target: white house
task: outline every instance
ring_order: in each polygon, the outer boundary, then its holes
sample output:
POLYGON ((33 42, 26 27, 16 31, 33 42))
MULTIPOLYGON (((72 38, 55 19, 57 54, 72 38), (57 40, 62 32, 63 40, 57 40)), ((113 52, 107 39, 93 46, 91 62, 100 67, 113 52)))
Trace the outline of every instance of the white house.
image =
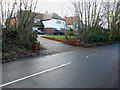
POLYGON ((47 13, 43 14, 43 16, 41 20, 44 26, 44 27, 43 31, 47 34, 53 34, 54 30, 64 30, 65 28, 66 23, 65 20, 55 13, 51 13, 45 12, 47 13))

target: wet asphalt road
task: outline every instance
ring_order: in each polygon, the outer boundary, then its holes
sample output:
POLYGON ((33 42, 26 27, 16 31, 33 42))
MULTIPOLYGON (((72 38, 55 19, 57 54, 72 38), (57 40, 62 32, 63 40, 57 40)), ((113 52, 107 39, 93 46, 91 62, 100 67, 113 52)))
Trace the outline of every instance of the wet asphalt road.
MULTIPOLYGON (((47 39, 43 38, 40 36, 38 36, 38 40, 40 41, 40 44, 42 47, 47 49, 47 52, 54 53, 52 54, 58 53, 62 53, 71 51, 81 49, 83 49, 83 47, 81 48, 82 47, 77 47, 72 45, 66 44, 59 42, 47 39)), ((42 51, 43 52, 46 50, 42 51)))
POLYGON ((9 85, 2 87, 5 88, 95 88, 104 87, 109 88, 113 88, 118 86, 118 44, 112 44, 110 45, 106 45, 97 47, 89 48, 85 48, 77 50, 64 53, 61 53, 53 55, 47 56, 40 58, 29 59, 18 61, 7 63, 2 65, 2 83, 4 84, 8 82, 10 82, 17 79, 22 78, 35 73, 50 69, 51 68, 70 62, 72 63, 68 65, 55 70, 38 75, 9 85))

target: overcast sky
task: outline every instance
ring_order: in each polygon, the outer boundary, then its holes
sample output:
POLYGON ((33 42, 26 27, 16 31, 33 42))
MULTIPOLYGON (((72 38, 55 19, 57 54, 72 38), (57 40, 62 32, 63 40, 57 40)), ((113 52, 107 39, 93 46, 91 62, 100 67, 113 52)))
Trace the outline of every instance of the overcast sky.
MULTIPOLYGON (((38 0, 37 6, 37 10, 36 8, 37 12, 45 13, 47 11, 51 13, 56 13, 60 15, 62 17, 66 16, 64 15, 69 16, 73 16, 74 14, 74 8, 71 2, 70 1, 74 2, 72 1, 76 2, 74 1, 79 1, 77 0, 38 0)), ((14 2, 15 0, 5 0, 3 1, 10 2, 14 2)), ((84 1, 90 1, 88 0, 83 0, 84 1)), ((107 0, 109 1, 113 1, 114 0, 107 0)), ((91 1, 95 1, 97 0, 93 0, 91 1)), ((102 0, 98 0, 96 1, 100 1, 102 0)), ((34 1, 35 1, 37 0, 32 0, 34 1)), ((30 1, 31 1, 31 0, 27 0, 30 1)), ((81 0, 79 0, 80 2, 81 0)), ((106 1, 108 1, 106 0, 104 0, 106 1)), ((18 1, 20 0, 17 0, 18 1)))
MULTIPOLYGON (((74 8, 72 4, 69 0, 38 0, 36 9, 37 12, 44 13, 47 11, 50 13, 56 13, 60 15, 62 17, 66 16, 64 15, 69 16, 73 16, 74 14, 74 8)), ((13 3, 15 0, 2 0, 4 1, 13 3)), ((30 1, 31 1, 31 0, 27 0, 30 1)), ((32 1, 37 1, 35 0, 32 1)), ((20 0, 16 0, 18 1, 20 0)))
POLYGON ((63 17, 63 16, 67 15, 65 16, 70 16, 74 15, 73 10, 74 12, 74 7, 73 6, 69 0, 38 0, 37 12, 38 11, 44 12, 43 13, 47 11, 52 13, 55 12, 59 14, 59 15, 63 17))
MULTIPOLYGON (((55 12, 59 14, 59 15, 63 17, 63 16, 67 15, 65 16, 73 16, 74 14, 74 8, 71 2, 74 2, 81 1, 83 0, 38 0, 38 8, 37 8, 39 12, 41 9, 41 12, 47 12, 45 11, 51 12, 55 12)), ((101 0, 90 0, 91 1, 101 2, 101 0)), ((110 2, 114 0, 102 0, 106 2, 109 1, 110 2)), ((86 2, 89 2, 89 0, 85 0, 82 1, 86 2)))

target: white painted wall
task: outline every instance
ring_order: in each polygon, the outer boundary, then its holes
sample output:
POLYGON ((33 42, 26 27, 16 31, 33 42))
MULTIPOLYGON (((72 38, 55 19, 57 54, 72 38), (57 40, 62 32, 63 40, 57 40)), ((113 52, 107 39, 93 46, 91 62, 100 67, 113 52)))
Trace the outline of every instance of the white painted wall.
POLYGON ((55 19, 51 19, 51 20, 42 21, 42 22, 44 26, 44 28, 56 28, 57 30, 64 29, 65 29, 65 24, 66 24, 64 20, 55 19))
POLYGON ((74 29, 74 25, 66 25, 66 30, 70 30, 71 29, 69 28, 74 29))

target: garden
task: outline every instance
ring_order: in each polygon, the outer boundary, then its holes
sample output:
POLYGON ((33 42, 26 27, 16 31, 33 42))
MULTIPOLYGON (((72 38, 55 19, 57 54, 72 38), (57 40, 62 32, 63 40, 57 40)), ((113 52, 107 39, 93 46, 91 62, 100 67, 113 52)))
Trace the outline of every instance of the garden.
MULTIPOLYGON (((81 1, 80 3, 78 0, 74 6, 76 19, 74 23, 74 27, 68 31, 64 30, 64 35, 46 35, 41 37, 45 38, 61 42, 78 46, 83 46, 88 47, 102 45, 116 42, 120 41, 120 2, 116 2, 115 0, 112 2, 91 2, 93 1, 85 2, 81 1)), ((40 47, 40 43, 37 39, 37 33, 33 32, 32 28, 34 24, 34 20, 35 16, 39 13, 35 13, 36 9, 37 1, 33 3, 33 1, 31 0, 31 2, 26 1, 22 1, 19 3, 15 2, 11 5, 13 9, 9 9, 10 3, 2 2, 0 2, 0 28, 2 32, 0 32, 0 37, 3 39, 0 39, 0 46, 2 46, 2 48, 0 48, 1 51, 2 49, 2 62, 7 62, 18 59, 19 58, 25 58, 38 56, 41 55, 40 50, 45 48, 40 47)))
POLYGON ((81 44, 89 47, 89 46, 104 45, 102 44, 112 43, 116 42, 120 40, 120 2, 115 0, 112 2, 107 2, 103 1, 99 2, 90 2, 92 1, 86 2, 88 3, 81 1, 83 2, 77 2, 77 5, 74 5, 75 9, 76 17, 75 30, 77 27, 77 35, 75 35, 77 39, 78 40, 79 40, 81 44))
POLYGON ((42 37, 50 37, 58 39, 64 39, 66 37, 63 35, 45 35, 42 37))
POLYGON ((17 60, 20 58, 24 58, 33 57, 40 55, 40 49, 43 49, 40 47, 40 43, 37 39, 37 33, 35 32, 33 32, 32 27, 34 23, 34 17, 38 14, 34 13, 37 2, 33 4, 32 0, 30 4, 28 4, 28 1, 22 1, 19 3, 18 3, 15 1, 12 6, 12 8, 10 11, 9 7, 10 3, 2 2, 0 2, 0 9, 2 14, 0 14, 2 18, 0 20, 1 25, 0 25, 2 28, 1 27, 2 35, 1 33, 2 39, 1 41, 0 39, 0 44, 2 47, 2 61, 0 62, 7 62, 17 60), (6 14, 7 12, 7 16, 6 14), (7 7, 9 8, 6 8, 7 7))
POLYGON ((112 2, 107 2, 103 1, 99 2, 93 2, 90 0, 89 2, 85 2, 83 1, 79 2, 79 1, 74 5, 75 11, 76 20, 75 21, 73 27, 73 29, 68 30, 70 31, 65 31, 64 34, 64 36, 57 36, 59 35, 52 36, 54 35, 48 36, 43 36, 45 39, 45 37, 49 39, 53 39, 57 41, 63 42, 59 40, 61 40, 74 41, 79 41, 79 45, 82 46, 89 47, 93 46, 97 46, 107 44, 114 43, 120 41, 120 2, 115 0, 112 2))

